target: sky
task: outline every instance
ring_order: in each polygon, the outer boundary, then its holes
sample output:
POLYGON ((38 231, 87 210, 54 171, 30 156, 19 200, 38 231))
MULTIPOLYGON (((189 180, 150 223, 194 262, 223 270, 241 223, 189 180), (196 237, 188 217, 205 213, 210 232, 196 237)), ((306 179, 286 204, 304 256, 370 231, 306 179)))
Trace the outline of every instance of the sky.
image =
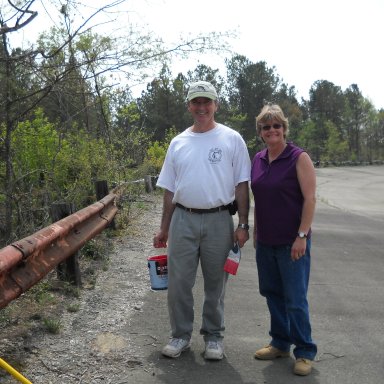
MULTIPOLYGON (((275 67, 275 72, 287 86, 295 86, 298 98, 309 99, 309 90, 316 80, 327 80, 345 91, 351 84, 357 84, 363 96, 369 99, 377 109, 384 108, 384 35, 383 30, 384 0, 212 0, 203 2, 176 0, 127 0, 119 7, 127 11, 119 22, 123 25, 132 23, 146 27, 167 42, 176 42, 180 35, 195 35, 202 33, 236 31, 237 39, 228 40, 233 52, 245 56, 252 62, 265 61, 269 68, 275 67)), ((198 64, 204 64, 220 71, 225 75, 224 56, 214 55, 197 55, 187 60, 175 62, 172 68, 175 74, 195 69, 198 64)), ((85 4, 107 3, 113 0, 82 0, 85 4)), ((41 4, 47 4, 48 0, 41 0, 41 4)))
MULTIPOLYGON (((234 52, 245 56, 253 62, 266 61, 268 68, 275 67, 276 72, 285 83, 296 88, 299 97, 308 99, 310 88, 316 80, 327 80, 344 90, 352 84, 357 84, 363 96, 369 99, 377 109, 384 108, 384 34, 383 30, 384 0, 217 0, 201 2, 174 0, 137 0, 129 2, 131 7, 142 22, 151 26, 154 31, 166 40, 170 40, 181 34, 217 31, 238 30, 238 38, 230 43, 234 52)), ((214 67, 211 63, 223 64, 224 59, 215 56, 204 58, 205 62, 200 59, 201 63, 214 67)), ((178 68, 183 68, 183 64, 178 64, 178 68)), ((194 62, 198 63, 199 57, 194 62)))

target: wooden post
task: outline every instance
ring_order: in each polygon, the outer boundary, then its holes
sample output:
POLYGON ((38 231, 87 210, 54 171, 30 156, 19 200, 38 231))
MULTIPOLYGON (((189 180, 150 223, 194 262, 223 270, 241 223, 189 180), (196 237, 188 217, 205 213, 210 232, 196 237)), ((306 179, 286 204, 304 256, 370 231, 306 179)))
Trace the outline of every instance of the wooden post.
MULTIPOLYGON (((107 181, 103 180, 99 181, 96 181, 95 184, 96 196, 98 202, 100 200, 109 194, 109 190, 108 186, 107 181)), ((107 228, 116 229, 116 226, 114 218, 109 225, 108 224, 107 228)))
POLYGON ((144 177, 145 190, 148 194, 149 193, 153 192, 153 188, 152 179, 150 175, 147 175, 145 176, 144 177))
POLYGON ((100 200, 109 194, 108 186, 107 181, 103 180, 99 181, 95 181, 96 196, 98 202, 100 200))
MULTIPOLYGON (((59 280, 67 281, 78 287, 82 286, 81 285, 81 278, 79 265, 78 258, 78 252, 68 258, 57 266, 57 276, 59 280)), ((74 205, 69 203, 56 203, 51 206, 51 217, 53 222, 58 221, 70 215, 75 212, 74 205)))
POLYGON ((151 176, 151 181, 153 189, 154 190, 156 190, 156 185, 158 178, 158 176, 151 176))

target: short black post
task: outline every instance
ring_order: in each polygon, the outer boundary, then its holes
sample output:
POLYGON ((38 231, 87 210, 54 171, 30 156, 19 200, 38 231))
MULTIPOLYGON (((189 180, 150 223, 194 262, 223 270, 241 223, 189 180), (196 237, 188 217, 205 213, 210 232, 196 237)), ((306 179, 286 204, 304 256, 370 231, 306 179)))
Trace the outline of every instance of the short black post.
POLYGON ((107 181, 106 180, 102 180, 101 181, 97 181, 95 182, 96 198, 98 202, 100 200, 109 194, 108 185, 107 181))
POLYGON ((145 190, 148 194, 149 193, 153 192, 153 186, 152 179, 150 175, 147 175, 145 176, 144 177, 145 190))
MULTIPOLYGON (((96 181, 95 184, 96 195, 97 201, 101 200, 102 199, 109 194, 108 184, 106 180, 102 180, 100 181, 96 181)), ((113 218, 111 222, 107 227, 107 228, 116 229, 116 226, 115 221, 113 218)))
MULTIPOLYGON (((58 279, 63 281, 67 281, 76 286, 79 287, 81 286, 81 278, 79 265, 78 258, 78 251, 75 254, 69 257, 64 261, 59 264, 56 269, 58 279)), ((69 203, 56 203, 51 206, 51 218, 54 223, 70 215, 75 212, 74 205, 69 203)))

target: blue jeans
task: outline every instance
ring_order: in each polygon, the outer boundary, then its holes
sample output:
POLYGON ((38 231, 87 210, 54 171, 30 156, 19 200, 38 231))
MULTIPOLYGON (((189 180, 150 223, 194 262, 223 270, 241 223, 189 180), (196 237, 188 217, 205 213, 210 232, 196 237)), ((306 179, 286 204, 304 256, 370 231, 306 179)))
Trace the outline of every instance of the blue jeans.
POLYGON ((260 294, 266 298, 271 318, 271 322, 270 335, 272 339, 270 344, 276 348, 285 352, 289 351, 292 344, 296 346, 293 351, 295 358, 303 358, 314 360, 317 352, 317 346, 313 342, 311 338, 311 328, 309 316, 309 308, 307 298, 307 294, 310 271, 310 255, 311 241, 307 238, 307 243, 306 254, 297 261, 293 261, 290 256, 291 246, 268 246, 258 243, 256 249, 256 260, 258 272, 260 294))

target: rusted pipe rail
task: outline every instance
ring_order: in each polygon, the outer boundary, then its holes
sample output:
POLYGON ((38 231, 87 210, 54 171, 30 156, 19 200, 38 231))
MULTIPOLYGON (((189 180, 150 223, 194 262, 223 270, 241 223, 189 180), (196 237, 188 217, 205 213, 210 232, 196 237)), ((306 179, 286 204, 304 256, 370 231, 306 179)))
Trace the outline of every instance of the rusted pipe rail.
POLYGON ((0 249, 0 308, 4 307, 38 282, 60 263, 80 249, 85 243, 97 235, 111 223, 117 211, 116 200, 116 195, 112 193, 95 203, 27 237, 0 249))

